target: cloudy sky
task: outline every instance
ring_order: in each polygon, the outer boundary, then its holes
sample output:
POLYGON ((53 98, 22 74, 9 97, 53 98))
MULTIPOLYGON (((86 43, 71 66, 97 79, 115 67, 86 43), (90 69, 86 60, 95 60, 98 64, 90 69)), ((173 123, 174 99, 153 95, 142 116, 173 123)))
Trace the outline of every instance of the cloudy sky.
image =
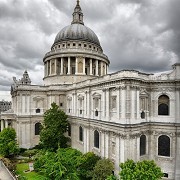
MULTIPOLYGON (((91 28, 98 36, 105 53, 109 58, 111 63, 108 71, 113 72, 123 69, 136 69, 145 72, 152 72, 165 71, 171 69, 172 64, 180 61, 180 0, 92 0, 81 0, 81 5, 84 15, 84 19, 85 25, 91 28)), ((72 13, 77 0, 0 0, 0 91, 9 90, 12 82, 12 77, 14 76, 20 79, 25 69, 27 69, 34 85, 42 83, 43 73, 43 65, 42 60, 45 53, 49 51, 56 35, 63 27, 70 24, 72 20, 72 13)))

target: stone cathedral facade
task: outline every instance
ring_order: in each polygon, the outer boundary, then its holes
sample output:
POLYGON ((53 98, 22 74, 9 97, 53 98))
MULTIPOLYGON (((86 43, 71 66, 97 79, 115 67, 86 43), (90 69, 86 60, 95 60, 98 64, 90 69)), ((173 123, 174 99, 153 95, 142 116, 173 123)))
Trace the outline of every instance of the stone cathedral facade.
POLYGON ((134 70, 122 70, 111 74, 107 74, 110 61, 104 53, 97 36, 92 30, 84 25, 82 11, 78 0, 73 13, 73 20, 71 24, 65 27, 58 33, 52 46, 50 52, 46 53, 43 59, 44 67, 44 85, 40 86, 31 84, 31 80, 26 70, 21 80, 17 80, 13 78, 14 82, 11 88, 12 102, 12 109, 6 112, 1 114, 1 130, 6 127, 10 126, 16 129, 19 146, 26 148, 30 148, 38 144, 39 140, 39 127, 43 120, 43 114, 51 105, 54 102, 69 115, 69 125, 67 134, 71 139, 71 146, 85 153, 91 151, 103 157, 109 158, 114 162, 116 174, 119 170, 119 163, 123 162, 130 158, 136 161, 147 159, 153 159, 162 169, 167 179, 173 179, 180 180, 180 64, 177 63, 172 66, 172 70, 164 73, 152 74, 144 73, 134 70))

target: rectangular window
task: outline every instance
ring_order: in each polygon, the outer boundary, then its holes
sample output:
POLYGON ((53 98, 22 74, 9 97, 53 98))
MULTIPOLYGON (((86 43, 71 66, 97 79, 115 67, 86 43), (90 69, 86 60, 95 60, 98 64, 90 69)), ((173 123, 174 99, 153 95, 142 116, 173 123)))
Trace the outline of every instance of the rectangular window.
POLYGON ((72 67, 72 74, 75 74, 75 67, 72 67))

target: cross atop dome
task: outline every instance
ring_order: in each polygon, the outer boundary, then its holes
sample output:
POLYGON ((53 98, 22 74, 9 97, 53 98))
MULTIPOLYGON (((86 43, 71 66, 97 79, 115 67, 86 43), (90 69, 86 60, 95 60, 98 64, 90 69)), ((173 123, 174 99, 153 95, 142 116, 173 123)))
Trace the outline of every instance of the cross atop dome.
POLYGON ((83 18, 83 14, 80 6, 80 2, 81 1, 77 0, 77 3, 75 9, 74 7, 74 11, 72 15, 73 15, 73 20, 71 24, 80 24, 84 25, 83 18))

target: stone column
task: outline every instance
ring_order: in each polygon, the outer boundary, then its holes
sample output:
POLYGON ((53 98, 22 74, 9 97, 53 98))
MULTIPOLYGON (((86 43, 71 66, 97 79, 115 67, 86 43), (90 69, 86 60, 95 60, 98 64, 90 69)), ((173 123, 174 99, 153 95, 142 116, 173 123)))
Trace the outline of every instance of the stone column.
POLYGON ((107 73, 107 64, 105 62, 105 76, 107 73))
POLYGON ((120 143, 120 139, 118 135, 116 137, 116 145, 115 143, 116 147, 115 150, 116 148, 115 157, 115 169, 118 169, 118 170, 117 174, 119 171, 119 167, 120 159, 120 148, 121 150, 120 143))
MULTIPOLYGON (((136 147, 137 151, 137 155, 136 160, 139 161, 140 159, 140 137, 137 137, 136 141, 137 145, 137 149, 136 147)), ((147 148, 148 150, 147 145, 147 141, 146 144, 146 155, 147 153, 147 148)))
POLYGON ((83 150, 85 154, 87 151, 87 130, 84 126, 83 130, 83 134, 84 138, 83 136, 84 140, 84 150, 83 150))
POLYGON ((105 118, 106 116, 106 89, 103 89, 102 100, 102 118, 105 118))
POLYGON ((87 116, 89 119, 90 115, 90 98, 89 91, 86 92, 87 98, 87 116))
POLYGON ((103 64, 104 64, 101 60, 101 72, 100 76, 101 76, 105 75, 103 73, 103 64))
POLYGON ((66 74, 71 74, 71 70, 70 67, 71 69, 70 64, 71 58, 69 56, 68 58, 68 73, 66 74))
POLYGON ((106 64, 106 75, 108 73, 108 69, 109 65, 106 64))
POLYGON ((130 87, 131 86, 127 85, 126 90, 126 120, 127 118, 130 119, 131 114, 130 110, 131 108, 131 104, 130 100, 131 102, 130 91, 130 87))
POLYGON ((51 61, 49 61, 50 69, 50 75, 52 75, 52 65, 51 61))
POLYGON ((4 121, 5 120, 1 119, 1 132, 4 128, 4 121))
POLYGON ((180 106, 180 97, 179 93, 180 89, 178 88, 176 88, 176 98, 175 99, 176 103, 175 101, 176 107, 175 105, 176 109, 176 122, 179 123, 179 121, 178 121, 180 117, 180 110, 179 112, 180 106))
POLYGON ((96 76, 99 76, 98 71, 98 60, 96 60, 96 76))
POLYGON ((100 139, 101 137, 100 143, 101 141, 101 147, 100 145, 101 151, 101 157, 104 157, 105 155, 105 136, 104 132, 101 132, 100 139))
POLYGON ((90 59, 90 75, 93 75, 92 68, 92 59, 90 59))
POLYGON ((46 63, 46 76, 50 75, 48 73, 48 68, 49 68, 48 64, 49 64, 47 60, 46 63))
POLYGON ((139 89, 137 88, 136 96, 137 100, 137 106, 136 104, 137 110, 137 119, 141 118, 140 117, 140 109, 139 105, 140 107, 139 98, 139 89))
POLYGON ((105 134, 105 157, 108 158, 109 158, 109 135, 107 131, 105 134))
POLYGON ((120 117, 120 87, 118 87, 116 88, 117 94, 117 99, 116 104, 117 114, 117 118, 119 121, 120 117))
POLYGON ((177 136, 176 139, 176 153, 175 162, 176 160, 175 169, 175 180, 179 180, 180 178, 180 149, 179 151, 180 147, 180 136, 177 136))
POLYGON ((8 128, 8 120, 6 118, 5 123, 5 128, 8 128))
POLYGON ((78 74, 78 57, 76 57, 76 61, 75 70, 75 74, 78 74))
POLYGON ((55 76, 57 73, 57 59, 55 59, 55 76))
POLYGON ((120 140, 120 163, 124 163, 125 161, 125 141, 122 137, 120 140))
POLYGON ((126 109, 125 110, 126 104, 126 94, 125 87, 121 87, 121 98, 120 96, 121 100, 121 118, 124 119, 125 119, 125 115, 126 109))
POLYGON ((90 134, 89 136, 90 131, 88 127, 87 130, 87 143, 86 148, 87 148, 86 152, 87 152, 91 151, 89 149, 89 140, 90 134))
POLYGON ((109 89, 106 89, 106 117, 107 121, 111 120, 109 118, 109 107, 110 109, 109 104, 109 89))
POLYGON ((64 59, 65 58, 61 57, 61 70, 60 75, 63 75, 64 74, 63 70, 64 64, 64 59))
POLYGON ((74 113, 76 117, 78 113, 77 112, 78 108, 77 110, 77 93, 74 93, 74 113))
POLYGON ((83 75, 85 75, 85 64, 86 60, 85 62, 85 57, 83 57, 83 75))
POLYGON ((135 119, 135 92, 133 87, 131 90, 131 118, 134 119, 135 119))

